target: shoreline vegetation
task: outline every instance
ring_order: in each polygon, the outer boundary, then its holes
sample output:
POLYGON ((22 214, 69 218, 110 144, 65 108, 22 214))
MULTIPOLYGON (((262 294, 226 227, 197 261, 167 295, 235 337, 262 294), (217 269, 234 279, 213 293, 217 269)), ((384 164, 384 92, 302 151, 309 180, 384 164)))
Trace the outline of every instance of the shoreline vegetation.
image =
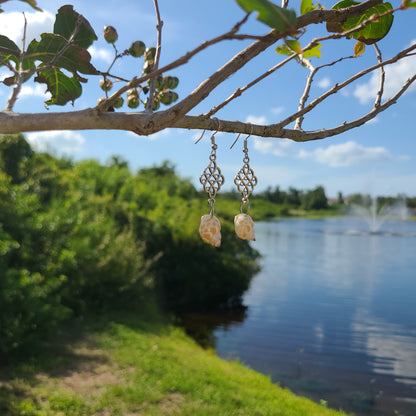
POLYGON ((224 416, 240 415, 279 416, 341 416, 347 413, 327 408, 327 404, 323 399, 319 404, 272 383, 269 377, 253 371, 237 361, 228 362, 217 357, 215 351, 202 348, 181 329, 172 325, 154 309, 128 314, 115 314, 92 317, 82 322, 72 322, 71 327, 59 331, 54 339, 38 348, 36 352, 14 364, 3 366, 0 375, 0 414, 7 416, 63 416, 112 415, 197 416, 201 415, 224 416))
MULTIPOLYGON (((238 239, 233 230, 233 218, 239 212, 240 196, 235 193, 223 193, 214 206, 222 222, 222 247, 216 249, 202 242, 198 234, 200 216, 209 212, 205 195, 195 189, 191 182, 178 176, 173 165, 168 162, 132 173, 124 160, 114 155, 105 166, 94 160, 74 161, 33 151, 22 135, 0 136, 0 414, 5 416, 132 415, 334 415, 342 414, 302 398, 276 386, 265 376, 256 373, 235 362, 229 363, 218 358, 213 351, 202 349, 167 319, 182 313, 241 307, 241 298, 258 270, 259 253, 245 241, 238 239)), ((319 218, 340 214, 342 204, 329 206, 323 187, 306 192, 270 190, 252 197, 250 213, 255 221, 292 216, 319 218)))

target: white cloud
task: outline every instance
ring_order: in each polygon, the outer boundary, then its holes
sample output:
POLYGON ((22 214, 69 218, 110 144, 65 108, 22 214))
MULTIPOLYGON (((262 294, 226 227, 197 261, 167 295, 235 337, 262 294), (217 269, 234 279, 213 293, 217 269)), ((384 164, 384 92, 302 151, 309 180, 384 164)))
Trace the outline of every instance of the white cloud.
POLYGON ((379 120, 376 116, 375 118, 371 119, 370 120, 365 123, 367 124, 376 124, 380 121, 379 120))
MULTIPOLYGON (((27 23, 26 44, 30 43, 34 38, 38 38, 41 33, 53 31, 53 23, 55 18, 50 12, 45 11, 43 12, 32 12, 25 13, 27 23)), ((2 34, 8 37, 16 43, 20 47, 23 35, 24 19, 22 13, 16 12, 12 12, 10 13, 4 13, 0 14, 0 26, 2 29, 2 34)))
POLYGON ((36 151, 56 151, 61 154, 70 154, 81 153, 84 148, 85 139, 81 134, 71 131, 64 130, 62 131, 51 131, 30 133, 27 135, 27 139, 36 151))
POLYGON ((294 144, 291 140, 285 139, 280 139, 254 138, 254 148, 260 152, 268 154, 272 154, 279 157, 288 155, 292 151, 294 144))
POLYGON ((99 60, 103 61, 107 63, 111 63, 113 58, 113 54, 109 50, 101 48, 98 48, 94 46, 91 46, 88 50, 94 60, 99 60))
MULTIPOLYGON (((160 138, 169 136, 171 132, 171 129, 165 129, 147 136, 138 136, 136 133, 132 132, 129 131, 128 134, 135 137, 135 138, 140 137, 150 140, 155 140, 160 139, 160 138)), ((199 134, 198 138, 200 136, 199 134)))
POLYGON ((170 135, 171 131, 170 129, 165 129, 155 133, 148 136, 146 137, 151 140, 156 140, 170 135))
POLYGON ((309 152, 304 150, 299 151, 298 157, 303 158, 309 158, 319 163, 328 165, 332 167, 346 167, 370 162, 374 162, 392 159, 393 155, 385 148, 381 147, 365 147, 352 141, 348 141, 348 142, 336 145, 331 145, 326 148, 321 147, 309 152))
POLYGON ((318 81, 318 83, 316 85, 320 88, 325 89, 329 87, 331 83, 330 79, 327 77, 325 77, 318 81))
POLYGON ((286 109, 282 106, 277 106, 279 107, 272 108, 271 111, 274 115, 279 115, 286 109))
POLYGON ((46 85, 36 84, 35 86, 31 86, 23 85, 20 94, 21 97, 40 97, 46 99, 50 98, 50 93, 46 91, 46 85))
MULTIPOLYGON (((383 98, 387 99, 391 97, 401 88, 405 81, 415 73, 416 63, 416 56, 411 56, 391 65, 385 67, 385 81, 383 98)), ((355 89, 353 95, 358 99, 361 104, 367 104, 375 99, 379 86, 379 71, 374 71, 370 79, 367 83, 359 84, 355 89)), ((407 91, 411 91, 416 89, 415 83, 413 83, 407 91)))
POLYGON ((267 123, 267 119, 266 116, 259 116, 249 115, 248 117, 247 115, 246 122, 249 123, 262 125, 267 123))

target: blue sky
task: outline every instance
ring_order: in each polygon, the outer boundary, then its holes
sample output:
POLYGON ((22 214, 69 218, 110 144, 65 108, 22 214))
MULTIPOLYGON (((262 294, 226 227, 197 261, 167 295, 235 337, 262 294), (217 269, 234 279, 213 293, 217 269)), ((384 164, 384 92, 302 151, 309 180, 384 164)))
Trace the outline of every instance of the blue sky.
MULTIPOLYGON (((291 186, 301 189, 310 189, 318 185, 324 185, 328 196, 336 196, 338 191, 348 194, 357 192, 384 195, 406 194, 416 196, 416 135, 414 129, 414 115, 416 111, 416 94, 414 86, 399 102, 370 122, 360 128, 329 139, 303 143, 279 139, 252 138, 248 140, 251 164, 259 180, 257 190, 278 186, 285 190, 291 186)), ((75 159, 94 158, 104 162, 115 153, 127 159, 132 170, 160 163, 167 159, 173 162, 182 176, 189 177, 199 187, 198 179, 208 162, 210 143, 208 131, 199 145, 193 143, 202 132, 170 129, 149 137, 140 137, 129 132, 111 131, 35 132, 26 135, 34 146, 70 156, 75 159)), ((164 24, 161 65, 179 57, 205 40, 228 31, 244 14, 234 0, 158 0, 164 24)), ((118 48, 123 51, 133 40, 143 40, 148 47, 156 44, 155 15, 152 0, 85 1, 78 0, 69 2, 89 20, 99 37, 90 50, 95 67, 105 71, 112 59, 113 49, 101 38, 104 25, 114 25, 119 33, 118 48)), ((296 110, 309 71, 293 62, 241 96, 216 115, 220 118, 247 121, 260 124, 278 122, 296 110)), ((334 126, 358 117, 372 107, 373 95, 378 85, 378 73, 363 78, 345 89, 309 115, 304 124, 304 129, 316 129, 334 126)), ((214 46, 191 60, 189 64, 170 72, 181 80, 177 90, 180 98, 185 96, 236 53, 247 45, 249 41, 233 41, 214 46)), ((44 13, 36 13, 20 2, 12 1, 4 5, 5 12, 0 17, 1 32, 19 43, 23 24, 22 9, 27 13, 29 41, 44 31, 51 31, 56 11, 67 2, 55 0, 37 0, 44 13)), ((199 114, 222 102, 237 88, 245 85, 281 60, 272 47, 238 73, 232 76, 202 104, 193 110, 191 114, 199 114)), ((385 59, 416 41, 414 26, 416 9, 397 14, 389 37, 378 43, 385 59)), ((357 69, 376 61, 372 47, 367 47, 364 56, 318 72, 310 97, 316 97, 357 69)), ((232 189, 234 176, 242 164, 242 140, 230 150, 236 135, 218 133, 216 137, 218 146, 217 161, 226 179, 225 188, 232 189)), ((21 97, 14 110, 18 112, 45 112, 43 103, 49 96, 44 94, 45 86, 29 82, 24 85, 21 97)), ((385 98, 389 97, 416 69, 416 56, 387 68, 388 81, 385 87, 385 98)), ((71 106, 52 108, 48 111, 72 111, 94 106, 97 99, 103 95, 98 85, 100 78, 90 78, 82 96, 71 106)), ((351 55, 355 41, 326 42, 322 48, 322 59, 312 58, 312 64, 317 65, 334 60, 337 54, 351 55)), ((140 74, 142 61, 128 57, 116 63, 112 72, 125 77, 140 74)), ((241 33, 258 34, 266 33, 268 28, 255 20, 253 14, 241 33)), ((303 36, 302 44, 319 33, 319 27, 314 27, 303 36)), ((5 107, 9 92, 5 87, 0 90, 0 106, 5 107)), ((329 9, 336 1, 322 0, 324 6, 329 9)), ((289 5, 298 11, 298 1, 290 0, 289 5)), ((0 80, 6 76, 5 68, 0 68, 0 80)), ((401 2, 393 1, 395 7, 401 2)))

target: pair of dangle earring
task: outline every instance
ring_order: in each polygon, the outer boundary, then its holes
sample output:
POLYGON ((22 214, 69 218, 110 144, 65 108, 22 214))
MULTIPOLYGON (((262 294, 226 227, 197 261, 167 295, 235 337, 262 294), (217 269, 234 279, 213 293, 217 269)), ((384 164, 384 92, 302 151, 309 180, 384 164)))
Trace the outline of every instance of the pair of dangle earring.
MULTIPOLYGON (((200 177, 200 183, 203 185, 204 191, 208 193, 208 202, 210 206, 210 214, 202 216, 199 229, 200 235, 203 241, 216 247, 220 247, 221 243, 221 226, 219 220, 214 214, 214 207, 216 195, 225 181, 220 169, 216 163, 216 154, 217 146, 215 143, 215 132, 211 137, 211 153, 209 157, 210 162, 200 177)), ((249 197, 257 183, 257 178, 254 173, 249 164, 247 141, 249 134, 244 141, 243 154, 244 152, 243 166, 238 172, 234 179, 234 182, 242 196, 242 200, 240 206, 240 213, 234 217, 235 231, 239 238, 247 240, 255 240, 254 223, 249 214, 250 208, 249 197), (244 205, 247 212, 243 212, 244 205)), ((231 147, 238 141, 239 135, 234 143, 231 147)))
MULTIPOLYGON (((247 141, 250 136, 245 137, 243 151, 244 155, 243 162, 243 167, 238 172, 234 179, 234 182, 242 196, 240 207, 240 214, 236 215, 234 219, 235 229, 236 235, 242 239, 254 241, 255 239, 254 223, 249 214, 250 208, 249 197, 257 183, 257 178, 254 173, 249 164, 247 141), (242 212, 245 205, 246 207, 246 213, 242 212)), ((235 144, 239 137, 238 136, 231 148, 235 144)))
POLYGON ((215 132, 211 137, 211 153, 209 157, 210 162, 200 177, 200 183, 203 185, 204 191, 208 193, 208 202, 210 206, 210 214, 201 216, 201 220, 199 230, 200 235, 203 241, 216 247, 220 247, 221 243, 221 226, 219 220, 214 214, 214 207, 216 195, 225 181, 220 169, 216 163, 216 154, 217 146, 215 143, 215 132))

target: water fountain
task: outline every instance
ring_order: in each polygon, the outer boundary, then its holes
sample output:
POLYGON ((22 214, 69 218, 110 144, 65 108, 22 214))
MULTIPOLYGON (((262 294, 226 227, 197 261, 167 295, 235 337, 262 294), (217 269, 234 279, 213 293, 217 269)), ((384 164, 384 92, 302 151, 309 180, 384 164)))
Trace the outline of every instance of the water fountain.
POLYGON ((378 198, 375 196, 369 196, 370 200, 370 204, 363 205, 353 204, 350 205, 347 210, 347 215, 363 219, 366 223, 368 227, 368 232, 371 234, 393 234, 396 232, 386 232, 381 229, 383 224, 387 221, 407 220, 410 216, 410 212, 406 205, 406 200, 405 196, 401 196, 397 201, 392 204, 384 204, 379 209, 378 198))

